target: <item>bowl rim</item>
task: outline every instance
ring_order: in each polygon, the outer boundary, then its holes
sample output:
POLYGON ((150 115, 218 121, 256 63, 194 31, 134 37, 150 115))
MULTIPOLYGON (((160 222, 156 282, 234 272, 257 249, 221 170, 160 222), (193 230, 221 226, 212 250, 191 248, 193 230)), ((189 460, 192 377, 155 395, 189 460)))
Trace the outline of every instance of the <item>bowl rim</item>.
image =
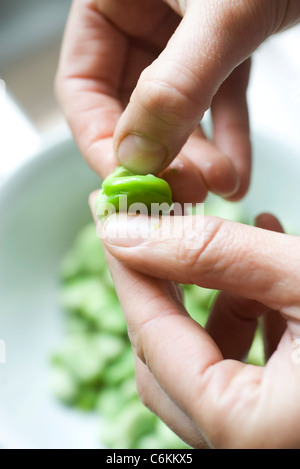
POLYGON ((43 140, 42 139, 40 144, 34 151, 24 158, 24 159, 8 172, 1 175, 0 182, 0 195, 5 189, 16 176, 24 172, 25 168, 39 164, 43 164, 46 158, 48 160, 53 157, 53 151, 57 148, 70 145, 72 143, 78 148, 74 139, 71 135, 65 132, 59 132, 52 134, 43 140))

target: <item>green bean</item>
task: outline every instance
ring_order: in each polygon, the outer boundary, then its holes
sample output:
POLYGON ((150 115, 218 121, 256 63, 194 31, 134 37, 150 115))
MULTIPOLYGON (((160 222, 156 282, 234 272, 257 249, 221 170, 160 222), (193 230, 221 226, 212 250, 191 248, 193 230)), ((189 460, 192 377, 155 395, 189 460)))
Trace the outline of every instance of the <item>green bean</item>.
POLYGON ((247 362, 254 365, 260 366, 264 366, 265 363, 264 350, 263 342, 262 333, 261 327, 258 327, 255 334, 253 342, 248 355, 247 362))
POLYGON ((98 396, 97 403, 96 407, 99 412, 102 419, 108 419, 115 418, 128 402, 123 396, 119 389, 115 386, 110 386, 100 390, 98 396))
POLYGON ((143 204, 143 213, 156 215, 169 213, 173 205, 172 198, 172 193, 169 185, 166 181, 151 174, 145 175, 137 175, 126 169, 120 166, 110 175, 103 181, 101 189, 96 198, 95 205, 96 213, 100 219, 106 216, 119 211, 141 211, 141 204, 143 204), (139 203, 139 207, 135 206, 139 203))
POLYGON ((97 383, 102 380, 102 375, 107 365, 122 355, 126 347, 123 339, 117 336, 104 333, 91 333, 89 334, 74 334, 67 337, 56 352, 53 358, 55 364, 66 367, 77 382, 81 384, 92 383, 97 383))
POLYGON ((103 373, 103 378, 107 385, 119 385, 127 379, 134 376, 135 370, 133 354, 131 348, 127 348, 119 359, 107 366, 103 373))
POLYGON ((122 410, 130 402, 138 400, 136 388, 135 376, 130 377, 125 379, 120 383, 118 385, 106 386, 99 390, 98 396, 97 407, 98 412, 100 413, 101 419, 111 420, 116 418, 122 410))
POLYGON ((101 283, 101 280, 97 277, 92 276, 90 277, 79 277, 66 284, 61 294, 60 298, 62 307, 67 310, 85 318, 92 324, 98 325, 103 330, 112 331, 121 333, 125 331, 125 323, 121 309, 115 291, 109 289, 106 285, 101 283))
POLYGON ((51 390, 54 396, 62 402, 69 405, 74 405, 78 397, 80 392, 80 388, 76 379, 72 375, 69 371, 68 368, 63 365, 56 365, 51 367, 50 379, 49 381, 51 390))
POLYGON ((122 449, 131 449, 137 447, 139 439, 145 435, 152 432, 157 421, 156 416, 145 407, 140 405, 138 400, 131 401, 122 409, 117 418, 109 420, 103 421, 100 429, 102 441, 110 447, 122 449))
POLYGON ((90 275, 94 274, 102 277, 107 270, 104 252, 100 245, 98 237, 96 235, 96 227, 92 224, 87 224, 80 232, 71 248, 65 256, 61 264, 60 275, 61 279, 65 282, 84 275, 90 275))

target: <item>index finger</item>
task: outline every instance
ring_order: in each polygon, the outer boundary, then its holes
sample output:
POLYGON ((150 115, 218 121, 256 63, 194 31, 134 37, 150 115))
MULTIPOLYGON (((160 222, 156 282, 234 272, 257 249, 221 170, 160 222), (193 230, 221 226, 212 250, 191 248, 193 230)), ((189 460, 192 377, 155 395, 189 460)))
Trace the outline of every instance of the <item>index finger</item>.
POLYGON ((107 176, 117 165, 113 152, 112 139, 116 124, 122 112, 122 108, 117 96, 117 92, 122 76, 122 72, 127 49, 127 43, 125 37, 98 10, 95 2, 88 0, 75 0, 72 5, 64 36, 59 64, 56 79, 56 93, 69 124, 80 149, 90 165, 101 177, 107 176))

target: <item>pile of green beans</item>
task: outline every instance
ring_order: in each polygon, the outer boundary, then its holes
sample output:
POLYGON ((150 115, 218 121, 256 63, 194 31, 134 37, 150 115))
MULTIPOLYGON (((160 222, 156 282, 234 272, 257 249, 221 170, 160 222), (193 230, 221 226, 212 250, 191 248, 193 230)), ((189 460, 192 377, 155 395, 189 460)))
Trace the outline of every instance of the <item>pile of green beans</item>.
POLYGON ((128 338, 125 320, 105 261, 103 251, 94 224, 88 224, 78 235, 62 263, 60 275, 61 285, 59 303, 64 317, 65 335, 57 348, 53 353, 50 366, 50 384, 52 392, 60 402, 79 411, 93 412, 99 415, 99 447, 118 449, 148 449, 156 448, 179 449, 188 447, 174 433, 140 402, 136 390, 134 360, 131 346, 128 338))
MULTIPOLYGON (((125 321, 105 260, 104 254, 94 226, 91 222, 77 236, 62 262, 60 276, 61 285, 60 294, 60 303, 65 325, 65 336, 53 354, 50 369, 52 391, 57 398, 66 405, 82 411, 93 412, 99 415, 99 446, 118 449, 174 449, 187 448, 184 443, 152 413, 141 404, 136 391, 134 361, 125 321)), ((184 285, 185 306, 194 320, 204 326, 208 316, 210 307, 216 292, 193 285, 184 285)), ((241 214, 235 206, 215 197, 211 202, 207 203, 207 212, 241 221, 241 214)), ((261 339, 259 330, 248 359, 252 364, 263 364, 261 339)))

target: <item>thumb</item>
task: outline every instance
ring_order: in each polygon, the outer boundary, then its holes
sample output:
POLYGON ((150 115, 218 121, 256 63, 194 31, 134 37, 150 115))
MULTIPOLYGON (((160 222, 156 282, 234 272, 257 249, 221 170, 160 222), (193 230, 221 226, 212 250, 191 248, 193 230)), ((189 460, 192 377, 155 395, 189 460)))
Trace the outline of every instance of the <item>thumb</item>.
POLYGON ((290 2, 268 2, 269 10, 262 1, 240 2, 212 0, 206 1, 186 0, 173 2, 180 5, 183 17, 179 26, 163 51, 155 61, 143 71, 126 109, 120 119, 115 132, 114 140, 115 152, 120 163, 136 173, 157 173, 168 165, 179 152, 210 106, 213 96, 232 71, 249 56, 268 35, 272 34, 280 22, 280 16, 275 7, 278 3, 285 4, 290 2))
POLYGON ((185 284, 197 284, 203 287, 227 291, 243 297, 256 300, 275 310, 279 310, 291 316, 293 308, 297 311, 300 300, 299 290, 300 254, 300 238, 288 235, 213 217, 190 216, 180 217, 179 216, 158 218, 139 215, 134 217, 122 214, 110 217, 102 228, 101 236, 109 252, 114 256, 132 268, 153 277, 162 278, 185 284))

